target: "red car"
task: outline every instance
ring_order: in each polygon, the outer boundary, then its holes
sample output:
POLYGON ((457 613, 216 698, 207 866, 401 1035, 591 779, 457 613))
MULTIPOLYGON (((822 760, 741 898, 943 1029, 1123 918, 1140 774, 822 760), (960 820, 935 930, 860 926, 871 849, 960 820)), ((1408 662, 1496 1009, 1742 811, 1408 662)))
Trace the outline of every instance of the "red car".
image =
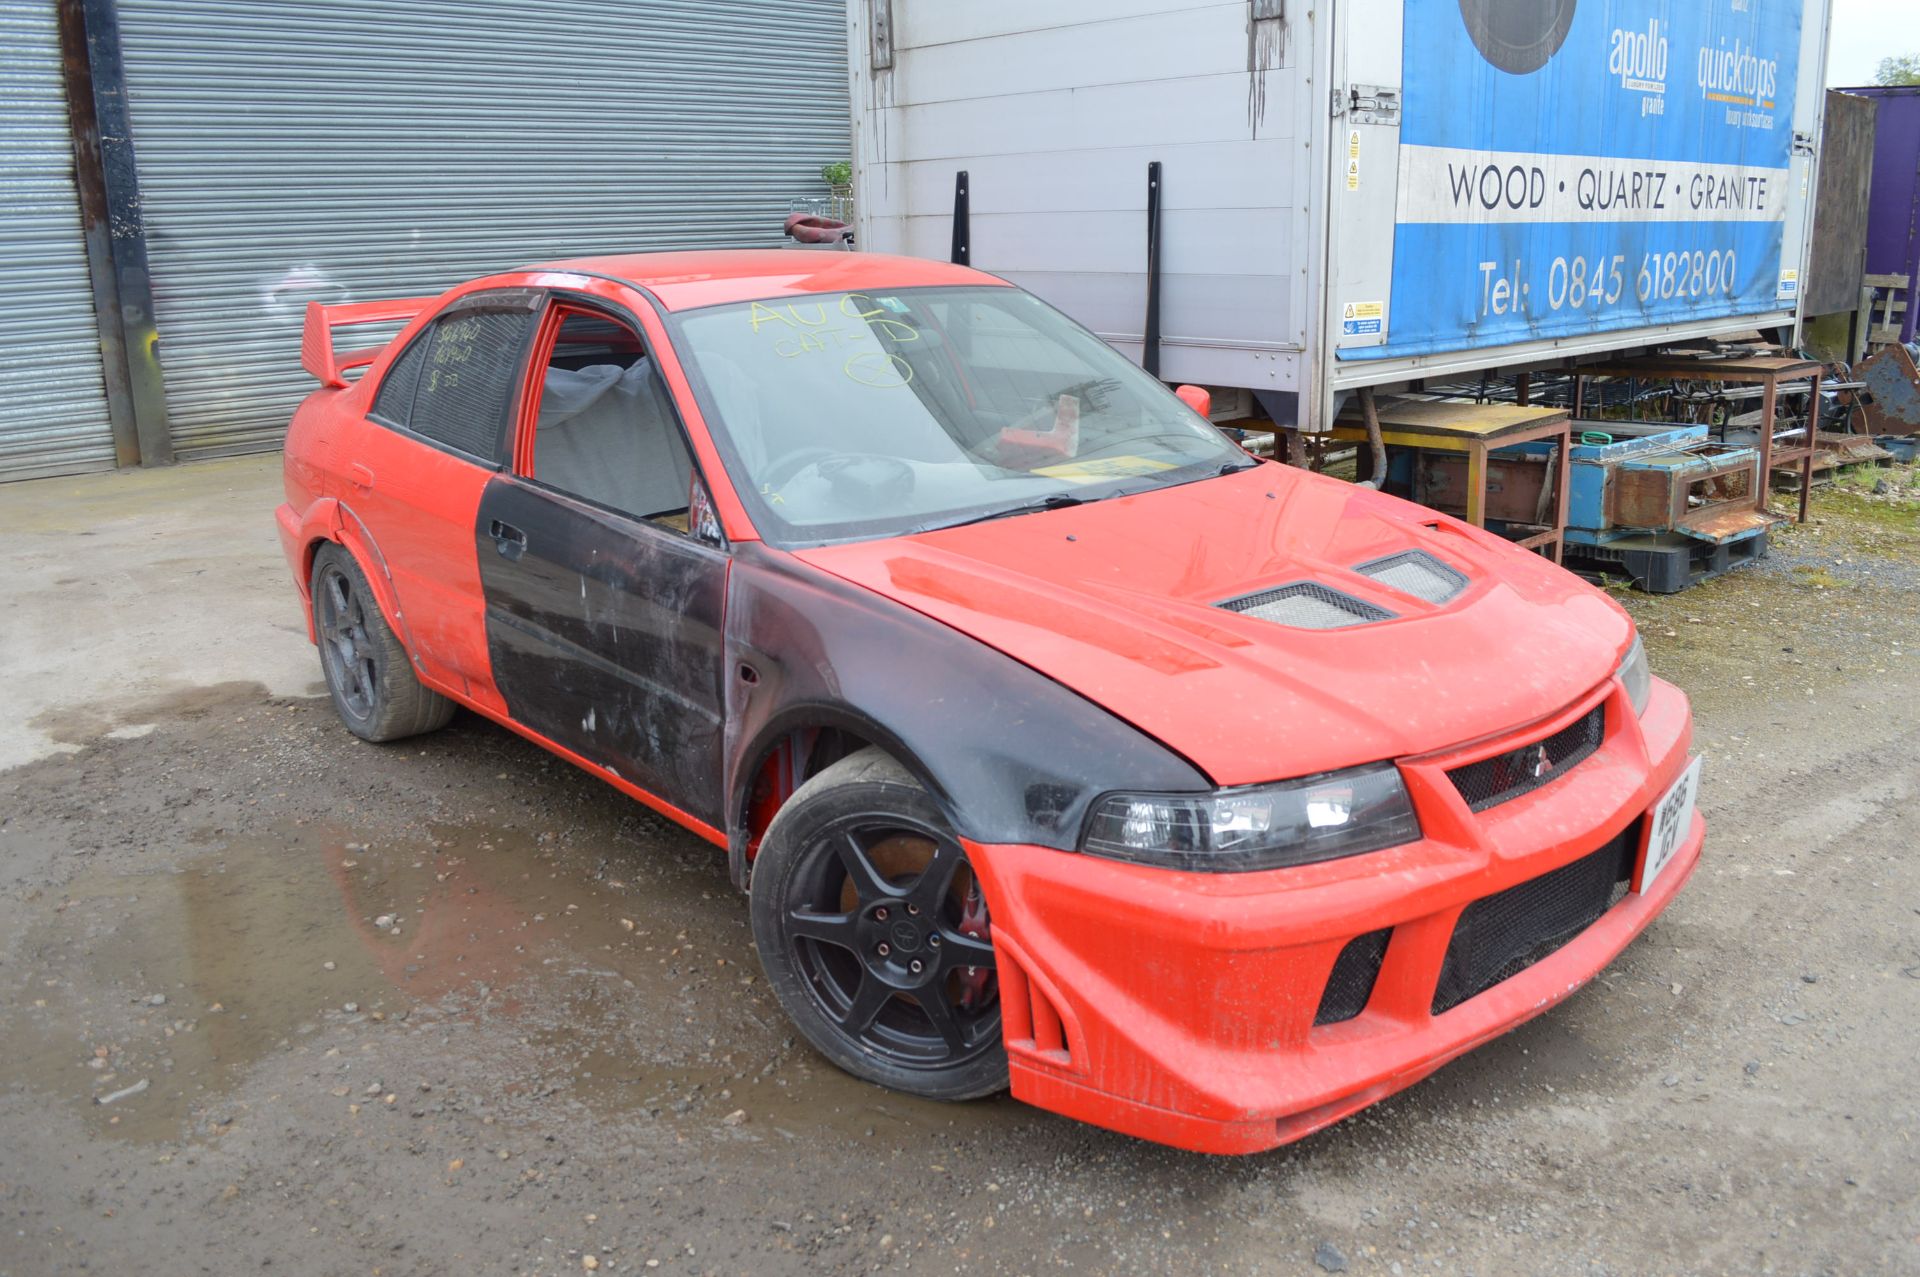
POLYGON ((355 734, 380 742, 439 727, 461 705, 514 729, 726 849, 772 989, 814 1047, 852 1074, 919 1095, 958 1099, 995 1093, 1189 1150, 1245 1153, 1296 1139, 1393 1092, 1567 996, 1617 954, 1680 889, 1703 845, 1685 696, 1651 676, 1631 622, 1616 604, 1550 563, 1451 518, 1357 486, 1247 456, 1176 395, 1034 296, 965 267, 872 255, 748 251, 650 254, 555 263, 480 279, 435 298, 310 308, 302 362, 323 383, 292 420, 279 527, 339 714, 355 734), (383 348, 336 353, 334 327, 406 320, 383 348))

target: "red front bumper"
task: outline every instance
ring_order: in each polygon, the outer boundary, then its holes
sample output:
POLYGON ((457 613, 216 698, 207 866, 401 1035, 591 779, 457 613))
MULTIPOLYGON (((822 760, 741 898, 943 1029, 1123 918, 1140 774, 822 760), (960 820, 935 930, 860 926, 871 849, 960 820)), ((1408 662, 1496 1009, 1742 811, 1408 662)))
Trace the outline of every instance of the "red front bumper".
POLYGON ((1692 725, 1685 695, 1657 679, 1646 714, 1637 717, 1617 684, 1503 740, 1401 764, 1426 835, 1419 842, 1342 861, 1253 874, 1188 874, 1019 845, 968 846, 993 914, 1013 1095, 1032 1104, 1143 1138, 1209 1153, 1252 1153, 1300 1138, 1423 1078, 1446 1062, 1552 1006, 1589 980, 1665 907, 1698 863, 1705 826, 1696 815, 1682 847, 1647 894, 1628 894, 1562 948, 1449 1010, 1433 1013, 1435 990, 1456 922, 1466 905, 1579 860, 1633 830, 1686 766, 1692 725), (1540 738, 1590 710, 1598 700, 1606 706, 1607 738, 1593 755, 1545 787, 1474 815, 1444 773, 1464 760, 1540 738), (1314 1024, 1334 961, 1350 939, 1390 927, 1391 937, 1364 1012, 1341 1023, 1314 1024))

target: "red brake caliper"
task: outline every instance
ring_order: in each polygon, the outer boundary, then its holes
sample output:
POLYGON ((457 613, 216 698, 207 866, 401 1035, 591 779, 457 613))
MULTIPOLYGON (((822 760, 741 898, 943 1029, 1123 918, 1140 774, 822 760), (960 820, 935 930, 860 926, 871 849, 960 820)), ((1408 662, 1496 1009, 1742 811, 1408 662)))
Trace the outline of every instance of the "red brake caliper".
MULTIPOLYGON (((985 1005, 994 981, 995 971, 992 967, 970 967, 961 967, 958 975, 960 995, 958 1004, 963 1010, 974 1011, 985 1005)), ((962 935, 985 941, 989 940, 989 921, 986 906, 977 881, 969 885, 956 930, 962 935)))

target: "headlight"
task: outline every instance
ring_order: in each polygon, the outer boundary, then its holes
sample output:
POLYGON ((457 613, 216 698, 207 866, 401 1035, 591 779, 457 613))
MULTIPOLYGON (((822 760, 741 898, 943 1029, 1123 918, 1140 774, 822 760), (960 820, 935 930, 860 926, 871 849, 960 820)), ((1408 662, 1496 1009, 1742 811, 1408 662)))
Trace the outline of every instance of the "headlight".
POLYGON ((1651 692, 1651 678, 1649 665, 1641 638, 1636 633, 1632 646, 1615 674, 1624 684, 1631 704, 1637 714, 1644 714, 1651 692))
POLYGON ((1409 842, 1420 837, 1420 826, 1396 766, 1377 764, 1276 784, 1232 789, 1197 795, 1111 794, 1096 806, 1082 839, 1082 850, 1100 856, 1181 869, 1226 872, 1262 870, 1341 858, 1409 842))

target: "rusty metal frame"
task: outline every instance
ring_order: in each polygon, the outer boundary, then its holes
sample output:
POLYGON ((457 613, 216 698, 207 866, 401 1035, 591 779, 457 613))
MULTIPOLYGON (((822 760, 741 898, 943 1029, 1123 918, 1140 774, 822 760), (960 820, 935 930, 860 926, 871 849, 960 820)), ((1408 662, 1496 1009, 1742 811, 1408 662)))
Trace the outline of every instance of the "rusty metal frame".
POLYGON ((1768 512, 1772 472, 1798 465, 1800 481, 1797 522, 1806 523, 1815 461, 1820 451, 1817 433, 1820 388, 1825 369, 1819 362, 1794 356, 1760 356, 1729 358, 1676 354, 1648 356, 1578 368, 1575 372, 1575 415, 1581 411, 1585 377, 1596 376, 1679 381, 1715 381, 1760 386, 1762 393, 1760 448, 1760 476, 1754 507, 1762 513, 1768 512), (1776 447, 1778 435, 1778 397, 1782 387, 1808 381, 1809 411, 1803 439, 1782 449, 1776 447))

